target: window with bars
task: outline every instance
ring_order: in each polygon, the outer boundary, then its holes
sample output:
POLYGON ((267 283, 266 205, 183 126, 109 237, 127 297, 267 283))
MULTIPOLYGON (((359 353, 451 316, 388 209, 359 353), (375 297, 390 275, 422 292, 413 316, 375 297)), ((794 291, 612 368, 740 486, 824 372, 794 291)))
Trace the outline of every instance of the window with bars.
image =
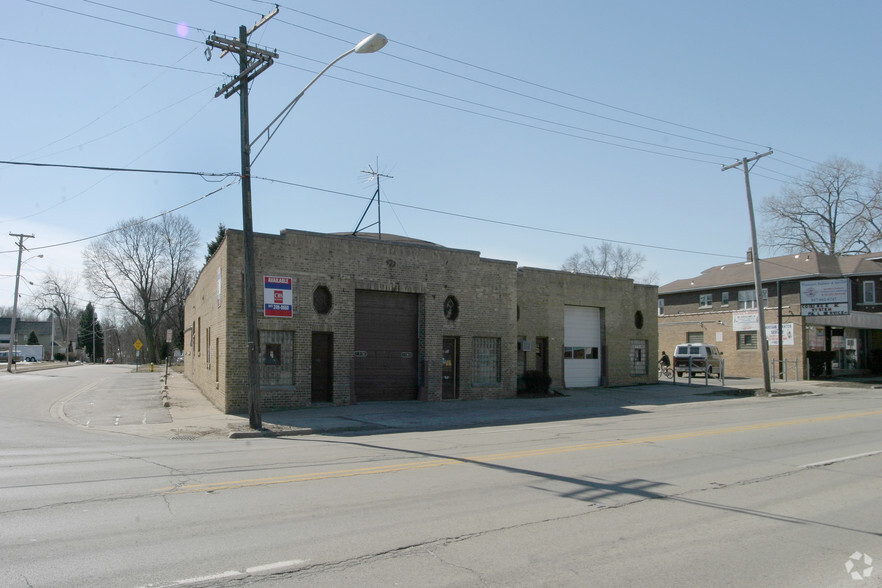
POLYGON ((287 386, 294 385, 294 331, 261 330, 259 334, 260 344, 260 378, 261 386, 287 386))
POLYGON ((495 384, 501 382, 501 359, 500 338, 477 337, 473 339, 474 351, 474 381, 478 384, 495 384))
POLYGON ((687 343, 704 343, 704 331, 698 331, 696 332, 687 332, 687 343))
POLYGON ((645 340, 632 340, 630 343, 630 368, 632 376, 646 375, 648 372, 648 342, 645 340))
POLYGON ((757 331, 741 331, 743 332, 738 332, 737 347, 739 349, 757 349, 757 331))

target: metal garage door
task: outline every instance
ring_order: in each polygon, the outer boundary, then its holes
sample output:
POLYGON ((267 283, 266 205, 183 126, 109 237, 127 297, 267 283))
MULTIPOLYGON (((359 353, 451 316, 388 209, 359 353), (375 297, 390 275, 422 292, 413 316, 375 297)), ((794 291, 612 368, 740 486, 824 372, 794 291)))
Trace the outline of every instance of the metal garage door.
POLYGON ((600 308, 591 307, 565 306, 564 341, 564 385, 569 388, 582 387, 595 387, 601 384, 601 329, 600 308))
POLYGON ((357 290, 355 297, 355 346, 354 393, 357 401, 382 400, 412 400, 417 398, 418 390, 418 295, 364 290, 357 290))

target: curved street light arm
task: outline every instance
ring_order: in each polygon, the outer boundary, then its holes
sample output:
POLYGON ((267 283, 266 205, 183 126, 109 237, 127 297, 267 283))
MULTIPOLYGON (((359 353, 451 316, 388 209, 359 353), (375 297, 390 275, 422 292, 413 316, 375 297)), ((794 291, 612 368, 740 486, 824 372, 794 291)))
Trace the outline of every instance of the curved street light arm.
POLYGON ((290 113, 299 100, 314 83, 335 64, 347 56, 355 52, 355 47, 342 54, 324 67, 282 111, 260 132, 250 144, 249 148, 253 147, 265 134, 266 138, 258 153, 252 157, 251 163, 253 164, 262 152, 272 137, 290 113), (275 129, 272 128, 275 124, 275 129))

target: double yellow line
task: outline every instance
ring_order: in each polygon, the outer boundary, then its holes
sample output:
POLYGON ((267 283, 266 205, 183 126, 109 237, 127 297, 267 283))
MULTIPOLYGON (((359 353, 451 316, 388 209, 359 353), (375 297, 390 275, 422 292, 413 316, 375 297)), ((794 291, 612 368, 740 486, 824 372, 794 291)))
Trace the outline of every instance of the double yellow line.
POLYGON ((735 426, 715 429, 692 431, 662 435, 605 441, 582 444, 526 450, 458 458, 438 458, 404 463, 299 474, 293 475, 175 486, 158 489, 154 492, 165 494, 177 494, 226 490, 257 486, 313 481, 327 479, 381 474, 471 463, 490 463, 513 459, 559 454, 622 446, 652 443, 760 430, 873 416, 882 414, 882 410, 868 411, 735 426))

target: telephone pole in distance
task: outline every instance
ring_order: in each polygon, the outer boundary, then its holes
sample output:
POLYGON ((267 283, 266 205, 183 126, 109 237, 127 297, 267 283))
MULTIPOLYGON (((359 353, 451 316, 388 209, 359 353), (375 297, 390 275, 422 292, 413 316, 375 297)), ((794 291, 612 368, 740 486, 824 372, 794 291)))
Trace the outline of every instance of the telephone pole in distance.
POLYGON ((17 234, 9 233, 9 235, 18 238, 18 253, 13 305, 10 332, 10 338, 7 362, 7 372, 12 372, 13 359, 15 344, 15 339, 16 319, 18 302, 19 282, 21 268, 23 245, 24 239, 34 238, 34 234, 17 234))

